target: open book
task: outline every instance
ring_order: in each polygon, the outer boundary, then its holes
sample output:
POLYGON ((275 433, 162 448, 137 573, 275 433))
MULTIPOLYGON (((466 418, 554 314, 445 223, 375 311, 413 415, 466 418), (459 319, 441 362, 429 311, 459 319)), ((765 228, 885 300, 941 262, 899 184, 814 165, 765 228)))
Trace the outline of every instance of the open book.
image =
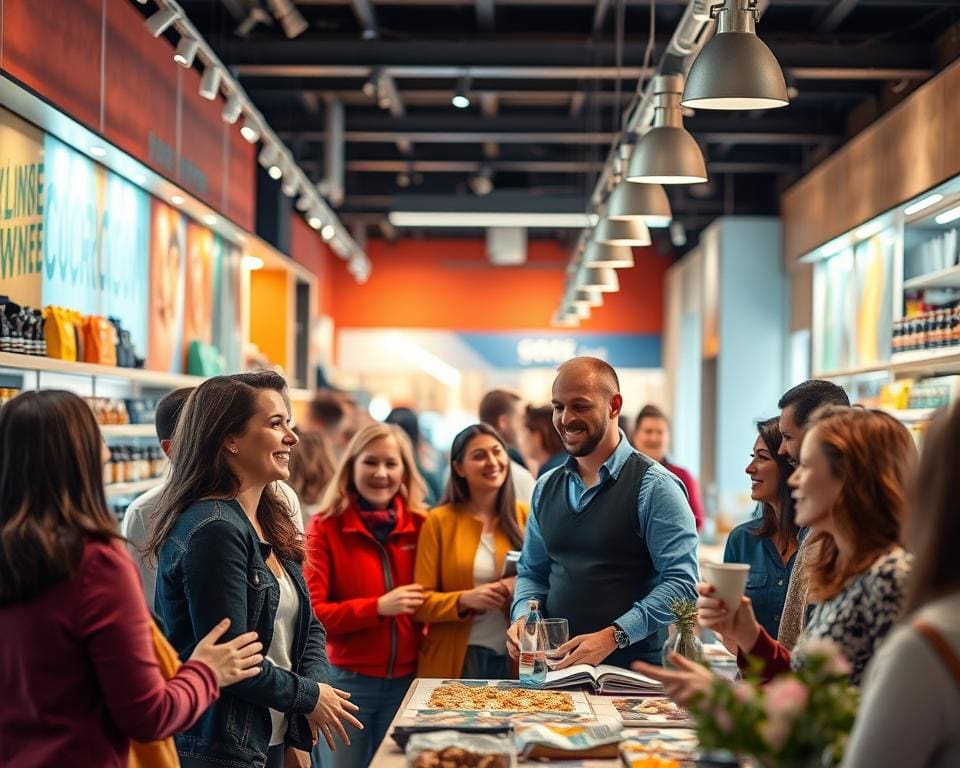
POLYGON ((584 664, 579 664, 560 670, 548 671, 543 688, 554 689, 587 685, 592 687, 598 694, 659 694, 663 692, 662 684, 648 677, 624 668, 608 665, 593 666, 584 664))

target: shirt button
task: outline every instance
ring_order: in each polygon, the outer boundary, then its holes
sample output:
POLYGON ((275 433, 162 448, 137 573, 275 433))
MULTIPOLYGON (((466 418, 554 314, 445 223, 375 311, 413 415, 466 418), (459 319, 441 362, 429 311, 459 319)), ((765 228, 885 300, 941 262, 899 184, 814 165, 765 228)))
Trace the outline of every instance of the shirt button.
POLYGON ((782 579, 779 579, 777 583, 778 586, 783 586, 784 583, 782 579))
POLYGON ((780 621, 780 615, 778 614, 774 616, 775 623, 780 621))

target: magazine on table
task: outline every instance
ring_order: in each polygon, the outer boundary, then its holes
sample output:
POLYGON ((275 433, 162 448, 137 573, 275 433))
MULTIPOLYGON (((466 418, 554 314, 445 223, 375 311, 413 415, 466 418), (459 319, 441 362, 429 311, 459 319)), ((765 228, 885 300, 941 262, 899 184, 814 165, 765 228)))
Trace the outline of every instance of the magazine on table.
POLYGON ((602 664, 595 667, 587 664, 579 664, 560 670, 547 671, 545 683, 541 687, 548 689, 556 689, 586 685, 592 687, 595 692, 601 694, 660 694, 663 690, 662 684, 639 673, 620 667, 602 664))

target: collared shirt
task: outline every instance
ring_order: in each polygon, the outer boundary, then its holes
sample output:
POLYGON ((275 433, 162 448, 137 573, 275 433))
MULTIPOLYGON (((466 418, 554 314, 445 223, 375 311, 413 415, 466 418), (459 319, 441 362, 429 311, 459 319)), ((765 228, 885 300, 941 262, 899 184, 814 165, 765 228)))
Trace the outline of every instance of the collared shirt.
MULTIPOLYGON (((674 621, 669 604, 676 598, 696 599, 695 587, 699 576, 695 522, 686 498, 684 487, 678 478, 657 463, 649 468, 639 486, 637 496, 638 531, 646 540, 660 584, 622 616, 611 616, 611 624, 617 623, 627 634, 632 644, 674 621)), ((558 471, 565 474, 568 503, 577 511, 586 507, 607 482, 615 482, 627 460, 635 451, 621 430, 619 445, 599 469, 599 481, 588 489, 579 474, 575 457, 569 457, 563 465, 545 474, 538 481, 532 498, 532 512, 527 523, 511 615, 514 621, 526 614, 527 600, 537 597, 543 606, 548 591, 550 560, 537 519, 539 501, 546 480, 558 471)))

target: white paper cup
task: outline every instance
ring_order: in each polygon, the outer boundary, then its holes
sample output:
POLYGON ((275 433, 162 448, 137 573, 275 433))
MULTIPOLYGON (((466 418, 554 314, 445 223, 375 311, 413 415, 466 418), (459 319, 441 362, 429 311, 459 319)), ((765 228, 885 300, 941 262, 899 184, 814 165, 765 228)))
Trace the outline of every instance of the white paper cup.
POLYGON ((715 588, 715 596, 722 600, 730 611, 736 611, 739 607, 745 588, 747 578, 750 568, 749 564, 735 563, 703 563, 704 580, 715 588))

